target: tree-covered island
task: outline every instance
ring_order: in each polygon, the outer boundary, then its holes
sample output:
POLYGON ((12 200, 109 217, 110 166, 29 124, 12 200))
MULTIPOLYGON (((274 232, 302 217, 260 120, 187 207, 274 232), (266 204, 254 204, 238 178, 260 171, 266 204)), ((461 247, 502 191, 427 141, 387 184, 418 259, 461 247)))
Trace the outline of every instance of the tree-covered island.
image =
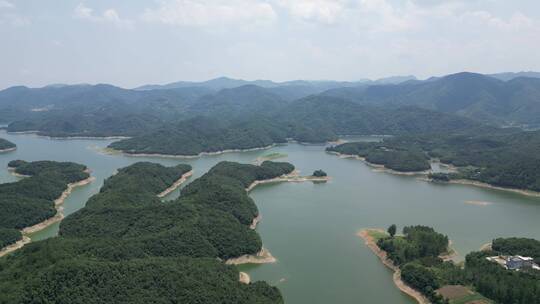
POLYGON ((235 266, 225 264, 224 260, 261 251, 262 243, 258 233, 248 227, 258 214, 258 209, 245 190, 256 181, 275 178, 292 172, 295 168, 291 164, 266 161, 259 166, 226 162, 222 162, 184 188, 179 199, 163 202, 156 196, 191 168, 186 165, 167 167, 150 163, 138 163, 119 170, 118 174, 106 179, 99 193, 91 197, 84 208, 70 215, 61 223, 59 236, 29 244, 15 254, 0 260, 0 303, 27 303, 33 299, 54 303, 149 303, 246 303, 267 304, 284 303, 279 290, 263 282, 244 284, 239 282, 239 273, 235 266))
POLYGON ((0 139, 0 153, 5 152, 11 151, 15 149, 16 147, 17 146, 13 143, 5 139, 1 138, 0 139))
POLYGON ((90 178, 86 166, 70 162, 39 161, 27 162, 20 160, 15 160, 8 163, 9 168, 18 174, 28 177, 15 182, 0 184, 0 229, 0 249, 19 241, 22 237, 20 230, 43 222, 53 217, 57 214, 55 202, 70 185, 90 178))
POLYGON ((448 237, 436 232, 432 228, 424 226, 413 226, 403 227, 403 235, 395 235, 395 225, 391 225, 387 232, 376 229, 363 230, 360 234, 375 253, 388 265, 398 272, 398 276, 394 277, 397 285, 404 284, 414 290, 404 290, 414 297, 416 292, 421 293, 427 300, 416 299, 420 302, 442 303, 525 303, 536 304, 540 303, 540 268, 536 264, 540 259, 540 241, 532 239, 520 238, 503 238, 495 239, 488 250, 469 253, 466 257, 464 266, 460 266, 443 256, 450 252, 448 237), (525 261, 529 259, 535 261, 528 264, 524 263, 517 266, 510 266, 510 262, 516 260, 525 261))

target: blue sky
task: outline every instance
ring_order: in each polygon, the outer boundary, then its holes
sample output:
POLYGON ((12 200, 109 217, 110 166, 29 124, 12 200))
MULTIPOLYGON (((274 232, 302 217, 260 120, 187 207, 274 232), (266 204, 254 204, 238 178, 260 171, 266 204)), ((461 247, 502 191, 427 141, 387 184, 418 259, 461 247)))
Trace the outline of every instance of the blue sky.
POLYGON ((125 87, 132 87, 149 83, 164 83, 182 80, 202 80, 220 76, 250 79, 270 79, 279 81, 295 79, 324 79, 351 80, 413 74, 421 78, 463 71, 489 73, 505 71, 540 70, 540 1, 474 0, 185 0, 163 0, 151 1, 129 0, 112 1, 0 0, 0 88, 16 85, 41 86, 52 83, 109 83, 125 87))

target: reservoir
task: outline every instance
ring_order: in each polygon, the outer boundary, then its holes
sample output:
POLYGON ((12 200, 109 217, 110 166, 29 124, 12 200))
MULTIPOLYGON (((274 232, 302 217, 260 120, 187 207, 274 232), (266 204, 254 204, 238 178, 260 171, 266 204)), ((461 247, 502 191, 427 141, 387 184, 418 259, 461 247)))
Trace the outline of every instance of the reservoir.
MULTIPOLYGON (((262 221, 257 228, 265 246, 279 261, 274 264, 240 266, 241 270, 248 272, 253 280, 264 280, 280 288, 287 303, 297 304, 356 303, 415 303, 394 286, 391 274, 356 234, 361 228, 386 227, 395 223, 400 231, 404 225, 427 225, 448 236, 461 259, 469 252, 497 237, 517 236, 538 238, 540 234, 540 197, 530 197, 515 193, 464 185, 428 183, 413 176, 402 176, 376 171, 359 160, 342 158, 325 152, 323 146, 290 144, 265 150, 225 154, 186 159, 142 157, 130 157, 119 154, 104 154, 103 149, 113 140, 59 140, 29 135, 17 135, 0 132, 0 136, 18 145, 18 150, 0 155, 0 182, 17 181, 6 169, 8 162, 15 159, 30 161, 41 160, 72 161, 88 166, 96 180, 88 185, 76 188, 64 203, 64 214, 68 215, 83 207, 88 198, 99 191, 104 179, 113 174, 117 169, 139 161, 150 161, 169 166, 186 162, 194 167, 194 175, 190 180, 197 178, 218 162, 225 160, 252 163, 257 157, 274 152, 286 154, 286 158, 275 160, 292 162, 303 175, 309 175, 316 169, 325 170, 332 179, 326 183, 295 183, 265 184, 256 187, 251 193, 262 215, 262 221)), ((54 236, 58 230, 58 223, 30 236, 35 241, 54 236)), ((178 196, 178 189, 164 199, 172 199, 178 196)), ((374 138, 358 138, 362 140, 370 140, 374 138)))

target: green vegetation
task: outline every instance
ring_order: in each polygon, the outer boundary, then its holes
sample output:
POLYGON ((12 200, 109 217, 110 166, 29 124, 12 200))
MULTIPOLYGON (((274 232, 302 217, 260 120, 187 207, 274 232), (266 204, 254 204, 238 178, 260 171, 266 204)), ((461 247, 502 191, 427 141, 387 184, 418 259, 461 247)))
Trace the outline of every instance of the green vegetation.
POLYGON ((57 212, 54 205, 54 200, 58 198, 67 188, 68 184, 80 181, 89 177, 85 166, 79 164, 68 162, 38 161, 29 163, 21 160, 16 160, 9 163, 9 167, 13 168, 15 172, 29 177, 16 182, 0 184, 0 228, 0 248, 13 243, 21 238, 21 234, 17 230, 37 224, 54 216, 57 212))
POLYGON ((235 267, 226 265, 221 260, 261 251, 262 243, 257 233, 249 228, 250 221, 259 213, 244 189, 256 180, 271 178, 289 173, 295 168, 287 163, 266 162, 259 166, 225 162, 219 163, 207 173, 187 186, 178 200, 163 202, 155 196, 192 168, 184 164, 169 168, 150 163, 138 163, 122 169, 115 175, 106 180, 100 192, 89 199, 85 207, 66 218, 61 224, 59 237, 33 243, 6 259, 0 261, 0 303, 26 303, 37 298, 56 303, 96 303, 124 301, 128 303, 261 303, 283 303, 280 292, 262 281, 247 285, 238 282, 239 274, 235 267))
POLYGON ((404 236, 387 238, 378 241, 377 244, 381 249, 387 252, 389 258, 397 265, 402 265, 417 259, 427 257, 436 257, 448 250, 448 237, 434 231, 433 228, 424 226, 408 226, 403 228, 403 232, 404 236))
POLYGON ((491 304, 484 296, 501 303, 540 304, 540 271, 532 269, 523 269, 519 271, 507 270, 496 263, 487 260, 486 257, 497 255, 516 255, 531 256, 537 259, 540 253, 539 240, 521 238, 493 239, 493 251, 473 252, 467 255, 464 270, 450 261, 443 261, 438 256, 448 251, 448 238, 436 232, 431 228, 423 226, 412 226, 403 228, 403 236, 378 236, 377 245, 387 253, 388 258, 400 267, 402 280, 415 289, 421 292, 433 303, 448 303, 448 299, 444 299, 436 290, 444 286, 456 291, 447 290, 447 293, 458 293, 456 288, 447 285, 469 286, 473 292, 463 297, 451 299, 450 303, 466 303, 473 300, 483 300, 491 304))
POLYGON ((394 224, 392 224, 387 230, 387 231, 391 238, 393 238, 395 236, 397 229, 396 225, 394 224))
POLYGON ((502 254, 513 255, 519 255, 526 256, 534 258, 536 263, 540 265, 540 241, 534 239, 526 238, 517 238, 498 238, 493 240, 491 247, 493 251, 498 252, 502 254))
POLYGON ((320 169, 319 170, 315 170, 312 175, 316 177, 326 177, 327 175, 328 174, 324 171, 320 169))
POLYGON ((205 152, 216 152, 233 149, 248 149, 264 147, 277 143, 286 143, 286 134, 284 130, 276 125, 264 120, 256 120, 240 122, 231 124, 218 120, 199 117, 162 128, 154 132, 136 137, 115 142, 109 145, 110 148, 128 153, 138 154, 142 153, 153 154, 182 155, 195 155, 205 152))
POLYGON ((12 244, 13 244, 22 239, 22 235, 20 231, 16 229, 8 228, 1 228, 0 226, 0 249, 1 249, 12 244))
POLYGON ((370 162, 378 163, 395 170, 407 170, 427 168, 427 158, 439 158, 441 162, 459 167, 459 172, 448 174, 441 173, 431 174, 431 178, 437 181, 447 181, 451 179, 467 179, 487 183, 495 186, 540 191, 540 136, 540 131, 522 132, 514 130, 500 130, 496 132, 469 132, 461 134, 442 134, 402 136, 387 138, 381 143, 348 143, 328 148, 329 151, 363 156, 370 162))
POLYGON ((16 147, 17 146, 13 143, 5 139, 1 138, 0 139, 0 151, 5 150, 12 149, 16 147))
POLYGON ((338 152, 336 153, 351 155, 357 155, 364 158, 370 163, 382 165, 389 169, 402 172, 413 172, 429 170, 431 167, 429 160, 425 153, 418 149, 407 147, 398 147, 385 144, 388 142, 386 141, 380 143, 366 142, 352 142, 330 147, 327 148, 327 151, 338 152))

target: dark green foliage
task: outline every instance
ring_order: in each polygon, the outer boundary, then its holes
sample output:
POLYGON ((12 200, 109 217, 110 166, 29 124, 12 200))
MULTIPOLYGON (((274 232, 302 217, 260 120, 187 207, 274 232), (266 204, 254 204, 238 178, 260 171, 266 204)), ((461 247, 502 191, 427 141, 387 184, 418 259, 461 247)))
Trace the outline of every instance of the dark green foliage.
POLYGON ((538 101, 540 94, 540 79, 520 77, 504 82, 485 75, 470 73, 458 73, 429 81, 415 82, 407 82, 396 85, 379 85, 354 88, 341 88, 322 93, 328 96, 337 96, 365 105, 377 105, 387 107, 398 107, 406 105, 413 105, 438 111, 457 114, 487 122, 505 125, 513 124, 540 125, 540 105, 538 101))
POLYGON ((315 170, 312 175, 316 177, 326 177, 327 175, 328 174, 324 171, 319 169, 320 170, 315 170))
POLYGON ((526 238, 517 238, 497 238, 492 241, 492 250, 500 253, 504 255, 520 255, 534 258, 536 263, 540 264, 540 241, 534 239, 526 238))
POLYGON ((106 180, 100 192, 92 197, 84 208, 66 218, 61 224, 59 237, 33 243, 4 260, 0 260, 0 303, 246 303, 283 303, 280 291, 262 282, 245 285, 238 282, 238 272, 234 266, 227 266, 216 258, 225 259, 258 252, 262 245, 258 234, 235 217, 235 208, 252 210, 251 219, 258 213, 256 207, 246 193, 244 184, 260 179, 270 178, 288 173, 295 168, 290 164, 265 162, 261 167, 224 162, 217 165, 205 175, 191 184, 178 200, 162 202, 155 196, 190 169, 186 164, 168 168, 150 163, 137 163, 121 170, 115 175, 106 180), (207 182, 219 180, 224 184, 207 182))
POLYGON ((466 256, 465 270, 468 277, 477 290, 485 296, 494 300, 499 303, 540 304, 540 271, 535 270, 527 271, 517 271, 507 270, 496 263, 486 260, 487 256, 495 255, 495 252, 473 252, 466 256))
POLYGON ((424 257, 436 257, 448 250, 448 237, 434 231, 433 228, 424 226, 408 226, 403 228, 404 237, 400 237, 380 239, 377 244, 381 249, 387 252, 388 256, 395 264, 400 265, 424 257))
POLYGON ((286 143, 286 134, 284 129, 266 120, 261 119, 230 123, 219 120, 199 117, 170 125, 148 134, 111 143, 108 147, 128 153, 168 154, 173 155, 196 155, 203 152, 215 152, 234 149, 248 149, 264 147, 277 143, 286 143))
POLYGON ((387 230, 387 231, 390 236, 390 237, 394 237, 394 236, 396 233, 397 228, 395 224, 392 224, 387 230))
POLYGON ((369 162, 374 164, 383 165, 387 168, 397 171, 406 172, 412 172, 429 170, 431 167, 429 160, 425 153, 421 150, 414 147, 399 146, 387 145, 387 141, 381 143, 363 142, 357 142, 347 143, 327 148, 327 151, 336 152, 341 154, 356 155, 363 157, 369 162))
POLYGON ((1 138, 0 139, 0 151, 3 150, 15 148, 16 146, 15 144, 5 139, 1 138))
POLYGON ((0 249, 1 249, 9 245, 13 244, 22 239, 22 235, 20 231, 16 229, 6 228, 1 228, 0 226, 0 249))
POLYGON ((55 215, 56 211, 53 201, 59 197, 66 189, 68 184, 80 181, 89 177, 85 166, 69 162, 38 161, 29 163, 18 160, 7 164, 14 169, 16 173, 29 176, 17 182, 0 184, 0 211, 0 227, 20 229, 37 224, 55 215))
POLYGON ((444 182, 448 182, 451 180, 449 174, 445 173, 430 173, 427 177, 434 181, 444 182))
POLYGON ((409 263, 401 267, 401 277, 403 281, 413 288, 419 291, 423 294, 434 303, 444 303, 442 297, 436 294, 435 290, 441 287, 439 283, 436 275, 433 270, 428 267, 423 266, 417 263, 409 263))

